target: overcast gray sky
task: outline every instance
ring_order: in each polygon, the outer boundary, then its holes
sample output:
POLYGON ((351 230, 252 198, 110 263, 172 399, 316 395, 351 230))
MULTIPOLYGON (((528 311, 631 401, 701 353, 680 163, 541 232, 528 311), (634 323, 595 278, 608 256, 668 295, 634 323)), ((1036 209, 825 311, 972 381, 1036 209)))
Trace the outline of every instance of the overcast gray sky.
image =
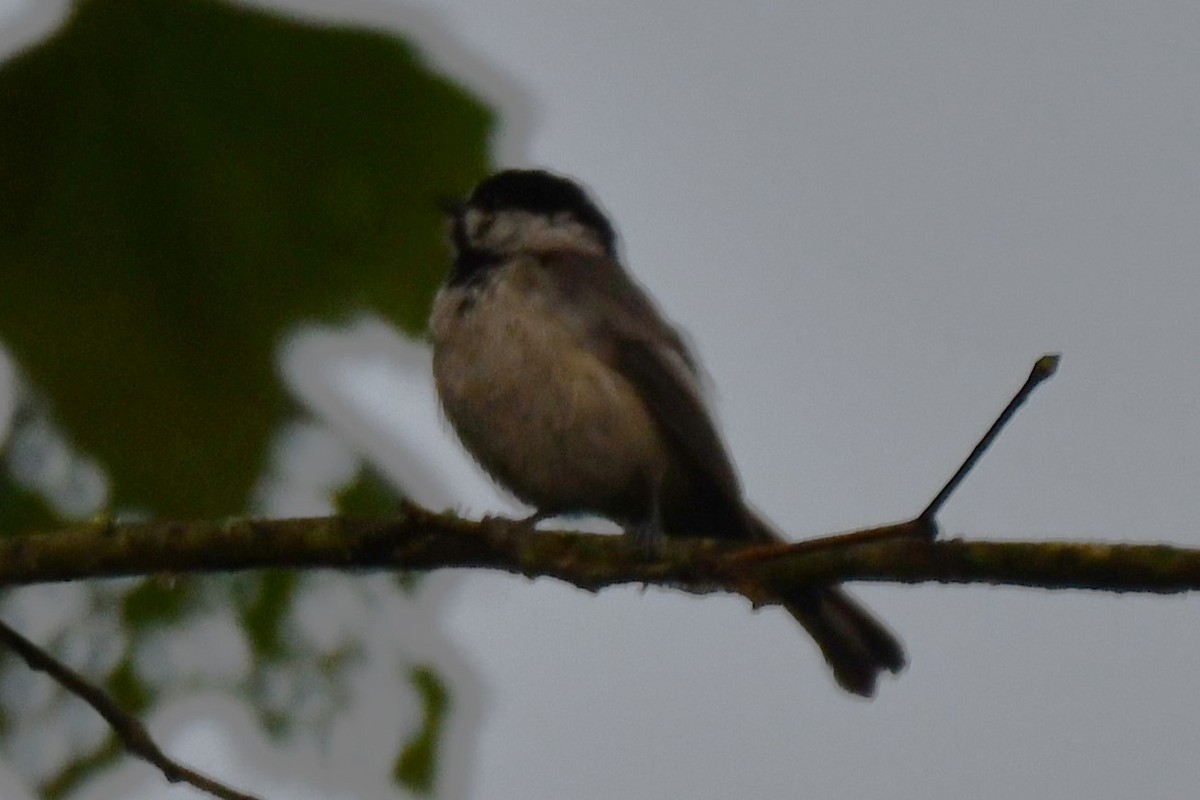
MULTIPOLYGON (((287 1, 272 5, 410 33, 431 61, 495 105, 506 120, 495 145, 500 164, 547 166, 585 180, 617 223, 629 267, 689 333, 715 385, 715 405, 752 502, 795 537, 903 519, 922 508, 1044 351, 1062 351, 1064 361, 942 514, 945 531, 966 537, 1167 541, 1200 547, 1200 358, 1200 4, 1180 2, 674 2, 287 1)), ((912 666, 868 704, 838 692, 811 644, 778 609, 752 613, 745 600, 625 589, 593 596, 550 582, 471 573, 434 579, 449 667, 478 681, 463 712, 478 736, 456 730, 453 767, 469 776, 454 784, 472 797, 546 799, 789 797, 852 798, 1187 797, 1200 785, 1200 597, 1116 597, 1013 589, 869 586, 855 589, 905 640, 912 666)), ((437 421, 427 389, 398 366, 367 360, 346 371, 347 385, 389 387, 399 399, 391 412, 375 391, 363 409, 394 420, 395 451, 426 446, 443 476, 471 470, 437 421)), ((513 508, 472 473, 425 499, 479 513, 513 508)))

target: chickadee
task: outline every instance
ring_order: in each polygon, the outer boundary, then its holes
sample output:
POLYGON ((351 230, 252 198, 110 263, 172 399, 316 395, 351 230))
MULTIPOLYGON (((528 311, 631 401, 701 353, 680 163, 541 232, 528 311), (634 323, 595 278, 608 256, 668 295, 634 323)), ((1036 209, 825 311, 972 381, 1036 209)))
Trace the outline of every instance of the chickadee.
MULTIPOLYGON (((679 335, 617 259, 614 227, 576 183, 545 171, 506 170, 481 182, 466 200, 445 203, 454 262, 432 308, 433 370, 443 409, 466 447, 496 480, 538 511, 535 518, 589 512, 612 519, 639 537, 696 536, 769 542, 781 537, 744 503, 736 473, 703 399, 696 362, 679 335)), ((906 663, 902 647, 885 628, 838 587, 799 590, 783 604, 815 639, 840 686, 856 694, 871 697, 881 670, 899 671, 906 663)))

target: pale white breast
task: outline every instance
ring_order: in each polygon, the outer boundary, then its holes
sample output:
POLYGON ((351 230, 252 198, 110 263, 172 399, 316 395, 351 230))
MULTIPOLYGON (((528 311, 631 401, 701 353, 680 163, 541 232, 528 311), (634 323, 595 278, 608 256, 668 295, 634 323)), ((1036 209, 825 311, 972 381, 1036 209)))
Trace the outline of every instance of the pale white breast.
POLYGON ((527 502, 548 511, 596 511, 617 519, 633 498, 647 497, 667 469, 667 455, 658 427, 632 385, 583 344, 581 327, 572 324, 533 263, 518 263, 501 268, 508 271, 476 289, 444 288, 436 298, 430 324, 434 343, 434 373, 444 410, 468 449, 494 477, 527 502))

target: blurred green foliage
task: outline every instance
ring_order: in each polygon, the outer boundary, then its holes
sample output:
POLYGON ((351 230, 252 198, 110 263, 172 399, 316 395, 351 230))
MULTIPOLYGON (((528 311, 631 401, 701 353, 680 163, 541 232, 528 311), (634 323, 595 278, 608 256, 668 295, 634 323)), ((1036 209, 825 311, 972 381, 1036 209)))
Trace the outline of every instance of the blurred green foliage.
MULTIPOLYGON (((385 518, 397 516, 402 510, 401 497, 378 471, 368 466, 363 468, 352 482, 343 488, 335 495, 334 503, 338 513, 346 516, 368 518, 385 518)), ((409 594, 417 589, 425 573, 409 571, 397 571, 394 575, 397 587, 409 594)))
MULTIPOLYGON (((295 411, 278 379, 276 352, 284 336, 301 322, 343 322, 362 312, 376 313, 409 332, 419 331, 446 260, 435 198, 463 190, 487 171, 491 112, 450 81, 431 72, 408 44, 386 33, 312 25, 211 0, 107 0, 78 3, 56 35, 0 66, 0 336, 42 408, 79 452, 97 460, 110 478, 112 509, 180 518, 244 514, 280 423, 295 411)), ((323 655, 301 641, 289 621, 306 581, 296 574, 275 572, 224 579, 132 583, 116 607, 128 642, 111 674, 95 677, 135 710, 145 711, 163 698, 137 671, 135 653, 151 632, 171 629, 202 609, 234 607, 254 663, 238 692, 253 702, 267 672, 292 659, 308 659, 335 690, 354 648, 323 655)), ((45 503, 0 471, 0 533, 49 527, 53 518, 45 503)), ((110 739, 40 783, 41 796, 64 797, 120 752, 110 739)), ((412 685, 425 701, 428 736, 436 738, 449 694, 428 669, 412 685)), ((372 514, 388 507, 388 489, 367 474, 344 495, 351 510, 372 514)), ((435 740, 419 755, 401 755, 396 779, 411 787, 432 786, 435 740)), ((260 709, 265 729, 283 734, 289 727, 288 708, 260 709)))
POLYGON ((0 205, 0 335, 80 450, 100 459, 113 481, 115 508, 134 507, 177 517, 239 513, 263 466, 266 446, 287 405, 275 368, 275 349, 286 332, 302 320, 337 321, 368 308, 410 331, 419 331, 446 258, 434 198, 467 187, 485 171, 489 114, 452 84, 428 72, 408 46, 384 34, 314 27, 205 0, 109 0, 82 4, 58 35, 0 68, 0 168, 6 200, 0 205))
POLYGON ((438 745, 442 737, 444 722, 450 708, 450 696, 447 688, 435 671, 426 666, 416 666, 409 671, 409 679, 422 701, 423 711, 423 723, 402 750, 393 768, 393 777, 396 782, 418 795, 429 796, 434 795, 438 745))
POLYGON ((44 530, 53 525, 57 519, 54 511, 42 496, 18 484, 0 471, 0 536, 34 530, 44 530))

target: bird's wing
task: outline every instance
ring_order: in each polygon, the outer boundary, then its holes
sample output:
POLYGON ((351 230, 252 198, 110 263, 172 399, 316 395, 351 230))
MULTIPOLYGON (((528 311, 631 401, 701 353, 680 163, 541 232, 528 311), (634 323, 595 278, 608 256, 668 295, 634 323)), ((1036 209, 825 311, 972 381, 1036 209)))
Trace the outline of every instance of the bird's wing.
POLYGON ((557 251, 544 256, 546 271, 565 306, 579 310, 574 320, 588 343, 634 386, 667 437, 673 452, 731 504, 741 507, 740 490, 736 474, 701 393, 697 365, 678 332, 665 319, 643 289, 612 259, 571 251, 557 251))

